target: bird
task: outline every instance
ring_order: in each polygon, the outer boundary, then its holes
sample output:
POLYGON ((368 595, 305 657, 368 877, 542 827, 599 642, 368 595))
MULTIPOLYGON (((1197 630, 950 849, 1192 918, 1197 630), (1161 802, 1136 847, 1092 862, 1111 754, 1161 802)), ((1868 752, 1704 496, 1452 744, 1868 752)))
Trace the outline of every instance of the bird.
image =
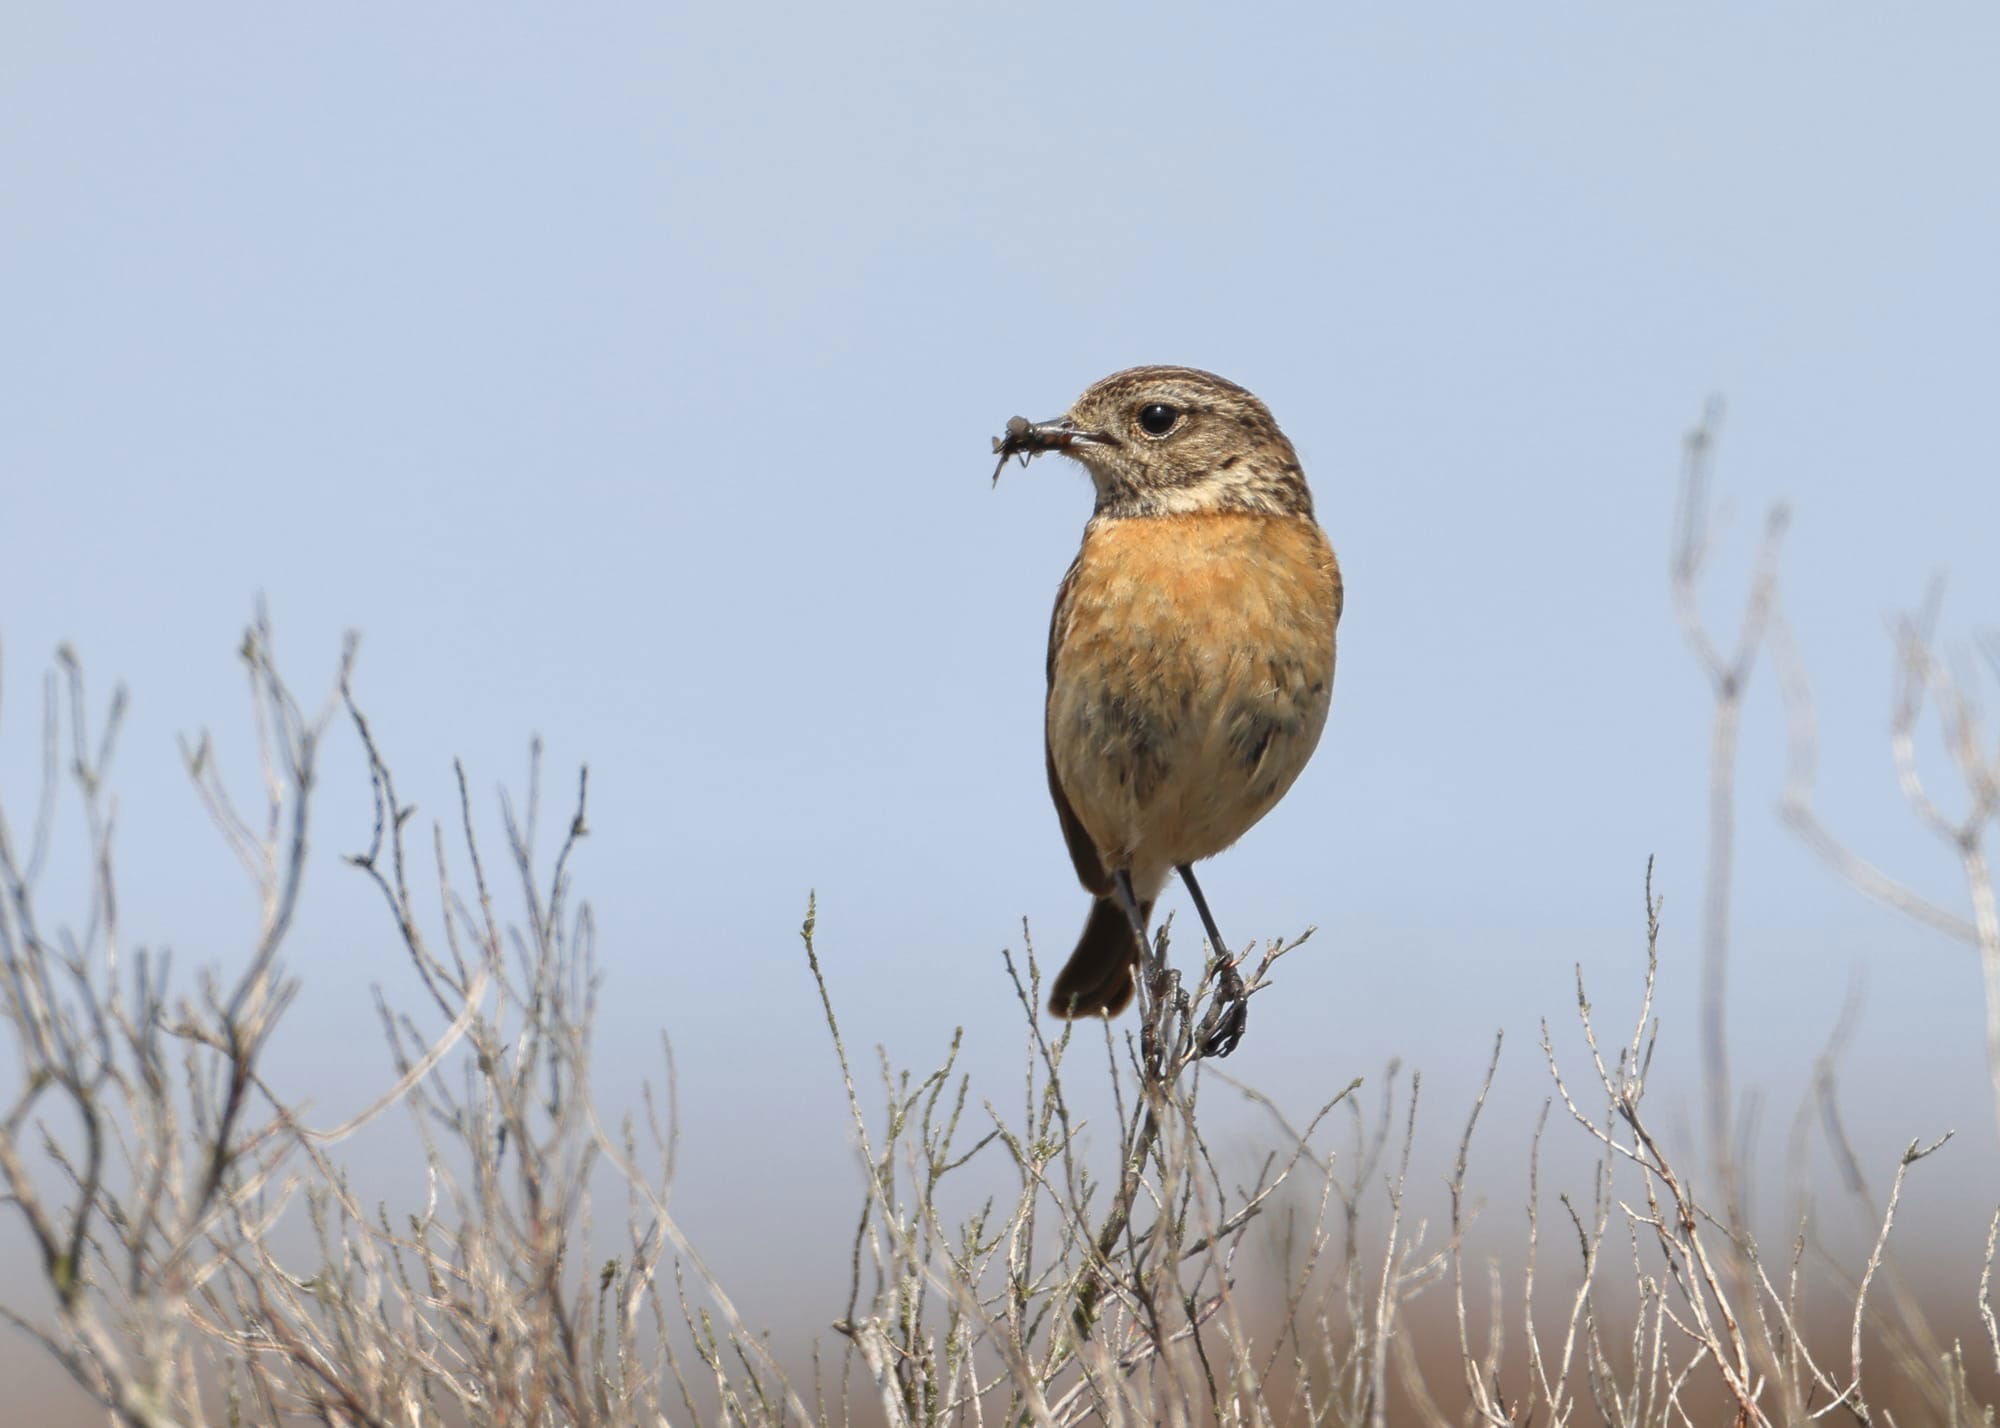
POLYGON ((1262 400, 1245 388, 1199 368, 1153 365, 1119 371, 1089 386, 1062 417, 1041 423, 1015 416, 993 443, 997 478, 1009 458, 1058 453, 1083 465, 1096 498, 1077 556, 1059 585, 1049 628, 1044 721, 1048 788, 1076 875, 1093 902, 1076 946, 1052 985, 1047 1007, 1056 1018, 1115 1017, 1131 1003, 1153 907, 1176 871, 1187 888, 1221 968, 1201 1054, 1224 1057, 1238 1045, 1247 1021, 1247 995, 1192 867, 1232 845, 1277 804, 1307 765, 1328 719, 1345 591, 1337 558, 1317 519, 1298 455, 1262 400))

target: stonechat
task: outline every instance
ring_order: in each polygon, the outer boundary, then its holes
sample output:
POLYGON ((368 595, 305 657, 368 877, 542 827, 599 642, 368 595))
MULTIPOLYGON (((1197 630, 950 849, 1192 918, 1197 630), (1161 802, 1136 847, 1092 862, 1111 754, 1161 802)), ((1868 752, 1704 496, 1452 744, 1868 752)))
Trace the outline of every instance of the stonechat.
POLYGON ((1081 462, 1093 481, 1096 501, 1077 556, 1060 585, 1050 623, 1044 749, 1050 793, 1079 881, 1095 899, 1079 941, 1052 987, 1049 1008, 1056 1017, 1115 1016, 1131 1002, 1153 906, 1173 871, 1186 883, 1220 966, 1215 1012, 1204 1024, 1204 1054, 1227 1055, 1246 1023, 1243 985, 1191 867, 1229 847, 1276 805, 1308 762, 1328 717, 1344 588, 1335 555, 1318 524, 1297 454, 1261 400, 1232 382, 1190 367, 1144 366, 1116 373, 1089 387, 1062 418, 1036 424, 1016 416, 993 446, 1001 461, 1055 451, 1081 462))

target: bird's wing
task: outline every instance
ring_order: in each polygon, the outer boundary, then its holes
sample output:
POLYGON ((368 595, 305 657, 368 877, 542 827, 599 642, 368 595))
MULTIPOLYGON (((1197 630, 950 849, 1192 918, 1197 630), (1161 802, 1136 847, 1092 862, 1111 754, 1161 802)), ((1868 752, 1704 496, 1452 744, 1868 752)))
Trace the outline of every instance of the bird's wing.
MULTIPOLYGON (((1092 840, 1076 814, 1061 784, 1048 738, 1045 701, 1045 759, 1049 789, 1078 878, 1085 889, 1098 897, 1109 895, 1113 885, 1092 840)), ((1047 660, 1047 680, 1052 691, 1057 651, 1067 623, 1068 608, 1081 562, 1081 554, 1061 582, 1052 613, 1047 660)))

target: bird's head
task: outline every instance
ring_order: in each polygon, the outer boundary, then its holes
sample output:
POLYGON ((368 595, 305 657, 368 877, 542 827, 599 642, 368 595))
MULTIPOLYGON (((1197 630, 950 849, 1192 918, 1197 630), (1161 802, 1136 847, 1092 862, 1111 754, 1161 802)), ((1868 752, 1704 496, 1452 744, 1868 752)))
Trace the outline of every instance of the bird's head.
POLYGON ((1148 366, 1124 370, 1094 383, 1061 418, 1037 424, 1016 416, 993 445, 1001 460, 1053 451, 1075 458, 1088 469, 1097 491, 1097 514, 1111 516, 1149 516, 1231 511, 1311 515, 1311 500, 1296 453, 1263 403, 1249 391, 1211 373, 1186 367, 1148 366))

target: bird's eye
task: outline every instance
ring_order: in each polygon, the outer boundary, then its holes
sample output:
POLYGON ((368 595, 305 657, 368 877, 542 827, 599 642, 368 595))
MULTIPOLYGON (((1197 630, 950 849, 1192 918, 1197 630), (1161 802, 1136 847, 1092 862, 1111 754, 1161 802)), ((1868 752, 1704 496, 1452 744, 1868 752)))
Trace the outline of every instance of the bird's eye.
POLYGON ((1164 436, 1174 428, 1181 416, 1180 409, 1164 403, 1150 403, 1142 408, 1138 415, 1139 424, 1147 434, 1157 437, 1164 436))

